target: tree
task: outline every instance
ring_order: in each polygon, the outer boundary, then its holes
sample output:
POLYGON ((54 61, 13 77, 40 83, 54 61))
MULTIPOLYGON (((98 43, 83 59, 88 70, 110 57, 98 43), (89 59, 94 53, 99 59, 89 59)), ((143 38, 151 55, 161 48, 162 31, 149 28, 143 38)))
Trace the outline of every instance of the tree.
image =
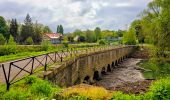
POLYGON ((98 27, 96 27, 94 31, 96 36, 96 40, 102 39, 101 38, 101 29, 98 27))
MULTIPOLYGON (((43 30, 43 33, 52 33, 51 28, 50 30, 49 26, 45 26, 43 30)), ((58 33, 58 32, 57 31, 57 33, 58 33)))
POLYGON ((34 25, 34 33, 32 38, 34 43, 36 44, 40 44, 42 41, 42 34, 43 30, 40 23, 39 25, 37 21, 34 25))
POLYGON ((58 25, 57 28, 57 33, 63 34, 64 32, 63 26, 62 25, 58 25))
POLYGON ((21 33, 20 37, 21 35, 21 41, 23 44, 28 37, 33 37, 34 32, 33 25, 32 21, 28 13, 24 21, 24 25, 22 25, 21 33))
POLYGON ((88 30, 85 32, 86 36, 86 42, 93 43, 91 42, 96 42, 96 40, 95 35, 93 31, 88 30))
POLYGON ((1 16, 0 17, 0 32, 5 38, 7 41, 9 38, 9 36, 8 27, 7 27, 5 19, 1 16))
POLYGON ((170 14, 170 10, 169 4, 170 6, 170 1, 168 0, 153 0, 153 1, 149 3, 147 9, 145 9, 141 15, 142 15, 142 31, 144 32, 147 42, 152 43, 157 49, 157 50, 156 54, 158 58, 165 57, 165 52, 168 48, 170 50, 170 32, 170 14))
POLYGON ((10 30, 9 28, 10 33, 14 38, 15 42, 18 42, 19 35, 18 32, 18 27, 17 20, 16 19, 12 19, 11 23, 10 24, 10 30))
POLYGON ((123 34, 123 44, 131 45, 135 45, 136 43, 136 38, 135 29, 131 28, 130 28, 128 32, 123 34))
POLYGON ((5 43, 5 39, 3 35, 1 33, 0 36, 0 45, 4 45, 5 43))

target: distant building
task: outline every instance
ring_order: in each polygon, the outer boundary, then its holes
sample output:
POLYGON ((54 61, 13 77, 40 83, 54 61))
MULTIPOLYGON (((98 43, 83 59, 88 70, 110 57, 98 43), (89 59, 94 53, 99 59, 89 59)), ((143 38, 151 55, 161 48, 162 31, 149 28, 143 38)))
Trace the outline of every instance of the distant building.
POLYGON ((43 36, 43 40, 45 40, 49 41, 53 44, 57 44, 61 43, 63 36, 62 34, 58 33, 45 33, 43 36))

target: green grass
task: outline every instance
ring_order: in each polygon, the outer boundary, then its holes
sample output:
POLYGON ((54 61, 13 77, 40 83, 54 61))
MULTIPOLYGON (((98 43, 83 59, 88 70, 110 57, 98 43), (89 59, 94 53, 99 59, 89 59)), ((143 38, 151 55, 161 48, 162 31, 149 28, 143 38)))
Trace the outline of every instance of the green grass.
POLYGON ((0 88, 0 100, 39 100, 43 98, 45 98, 49 100, 53 98, 54 93, 60 92, 61 90, 62 89, 57 86, 55 86, 50 83, 49 82, 36 77, 37 76, 31 76, 17 83, 12 85, 9 91, 6 91, 6 89, 5 85, 1 85, 0 88))
POLYGON ((164 77, 162 78, 170 76, 170 63, 166 62, 165 62, 162 64, 157 64, 150 61, 143 61, 138 65, 141 67, 147 70, 150 70, 148 71, 143 71, 143 76, 147 79, 158 79, 164 77))

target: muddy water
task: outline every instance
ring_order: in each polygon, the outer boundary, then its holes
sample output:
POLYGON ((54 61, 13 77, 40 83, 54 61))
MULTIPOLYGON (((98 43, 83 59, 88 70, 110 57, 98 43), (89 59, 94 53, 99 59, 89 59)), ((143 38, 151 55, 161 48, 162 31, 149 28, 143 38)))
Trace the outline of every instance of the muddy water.
POLYGON ((135 82, 144 81, 144 79, 141 72, 139 71, 141 70, 137 70, 137 66, 138 68, 137 63, 138 63, 142 60, 141 59, 131 58, 127 59, 122 63, 118 65, 120 66, 116 66, 118 67, 112 70, 114 71, 110 72, 107 72, 107 75, 102 75, 102 80, 98 81, 96 81, 94 85, 105 87, 107 89, 111 89, 109 88, 115 87, 119 85, 122 85, 128 82, 133 82, 131 83, 135 82))

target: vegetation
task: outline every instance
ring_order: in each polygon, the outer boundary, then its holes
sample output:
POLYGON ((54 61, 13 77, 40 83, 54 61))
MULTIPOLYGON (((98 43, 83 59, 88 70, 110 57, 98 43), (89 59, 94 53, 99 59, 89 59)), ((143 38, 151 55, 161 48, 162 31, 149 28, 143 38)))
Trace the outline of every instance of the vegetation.
POLYGON ((58 88, 60 87, 54 86, 50 83, 49 82, 36 77, 37 76, 31 76, 15 84, 11 87, 9 91, 6 91, 5 87, 4 85, 0 87, 0 99, 3 100, 23 100, 27 99, 32 100, 45 98, 43 99, 52 99, 55 92, 56 94, 58 90, 58 92, 62 89, 58 88))

